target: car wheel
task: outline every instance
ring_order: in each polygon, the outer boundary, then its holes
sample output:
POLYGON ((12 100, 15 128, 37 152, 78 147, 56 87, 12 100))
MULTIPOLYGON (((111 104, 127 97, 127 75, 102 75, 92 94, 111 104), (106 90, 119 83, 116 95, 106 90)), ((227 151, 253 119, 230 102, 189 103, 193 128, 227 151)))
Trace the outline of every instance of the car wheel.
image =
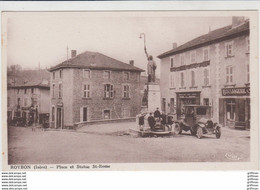
POLYGON ((202 129, 203 128, 199 127, 197 129, 197 137, 200 139, 202 137, 203 133, 202 129))
POLYGON ((182 132, 182 128, 180 124, 178 123, 176 123, 174 127, 174 133, 177 134, 181 134, 182 132))
POLYGON ((217 126, 215 133, 217 139, 219 139, 221 136, 221 130, 219 126, 217 126))

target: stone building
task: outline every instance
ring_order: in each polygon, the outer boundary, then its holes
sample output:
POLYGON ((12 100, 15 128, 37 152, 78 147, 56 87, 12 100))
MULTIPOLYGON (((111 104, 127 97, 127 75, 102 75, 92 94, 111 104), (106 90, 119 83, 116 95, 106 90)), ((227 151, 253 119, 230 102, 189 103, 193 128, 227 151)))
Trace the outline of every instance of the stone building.
POLYGON ((48 117, 49 111, 49 93, 50 89, 49 84, 47 80, 43 80, 42 82, 34 82, 34 81, 23 84, 18 85, 8 86, 7 91, 7 119, 8 123, 12 122, 15 118, 22 118, 27 121, 29 117, 33 118, 35 122, 39 122, 41 125, 43 118, 48 117))
POLYGON ((169 113, 177 113, 177 117, 180 118, 183 105, 188 104, 198 104, 211 105, 213 109, 213 118, 217 121, 224 125, 228 125, 245 126, 249 124, 250 118, 250 94, 249 61, 249 21, 241 17, 233 17, 231 25, 211 31, 188 42, 178 47, 176 43, 173 44, 174 48, 158 56, 161 60, 161 76, 160 80, 162 109, 169 113))
POLYGON ((92 52, 87 52, 77 55, 75 50, 71 53, 71 58, 49 69, 51 74, 50 107, 50 126, 56 128, 68 128, 80 123, 86 123, 96 121, 110 120, 135 117, 141 109, 140 85, 140 73, 144 71, 134 66, 134 62, 131 61, 127 64, 109 57, 100 53, 92 52))

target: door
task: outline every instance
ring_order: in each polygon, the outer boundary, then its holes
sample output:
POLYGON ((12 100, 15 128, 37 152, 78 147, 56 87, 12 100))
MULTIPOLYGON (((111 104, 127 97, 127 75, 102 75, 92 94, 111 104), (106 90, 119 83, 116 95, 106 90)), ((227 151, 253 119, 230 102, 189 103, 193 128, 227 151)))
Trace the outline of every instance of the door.
POLYGON ((62 128, 62 108, 57 108, 57 117, 56 124, 56 128, 62 128))

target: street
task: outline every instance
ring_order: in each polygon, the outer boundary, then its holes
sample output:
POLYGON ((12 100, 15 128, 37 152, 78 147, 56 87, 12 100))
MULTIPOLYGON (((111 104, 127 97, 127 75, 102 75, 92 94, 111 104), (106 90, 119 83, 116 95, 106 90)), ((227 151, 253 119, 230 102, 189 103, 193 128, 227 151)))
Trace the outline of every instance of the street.
POLYGON ((214 135, 206 135, 201 139, 191 136, 189 132, 185 132, 181 135, 174 135, 166 137, 153 137, 143 138, 130 135, 128 131, 131 128, 136 127, 134 122, 103 124, 85 126, 75 131, 64 130, 60 131, 51 130, 45 131, 41 129, 35 129, 20 127, 9 127, 8 132, 8 164, 57 164, 61 163, 65 164, 74 163, 124 163, 147 162, 225 162, 250 161, 250 131, 238 130, 230 129, 226 127, 222 127, 222 135, 220 139, 216 139, 214 135))

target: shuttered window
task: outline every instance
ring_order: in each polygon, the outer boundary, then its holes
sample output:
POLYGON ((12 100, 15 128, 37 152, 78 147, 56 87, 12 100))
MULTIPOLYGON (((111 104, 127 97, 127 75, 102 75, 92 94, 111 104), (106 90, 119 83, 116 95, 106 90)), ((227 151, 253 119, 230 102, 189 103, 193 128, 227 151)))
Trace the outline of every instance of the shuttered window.
POLYGON ((105 84, 104 87, 104 98, 113 98, 114 96, 114 89, 112 84, 105 84))

